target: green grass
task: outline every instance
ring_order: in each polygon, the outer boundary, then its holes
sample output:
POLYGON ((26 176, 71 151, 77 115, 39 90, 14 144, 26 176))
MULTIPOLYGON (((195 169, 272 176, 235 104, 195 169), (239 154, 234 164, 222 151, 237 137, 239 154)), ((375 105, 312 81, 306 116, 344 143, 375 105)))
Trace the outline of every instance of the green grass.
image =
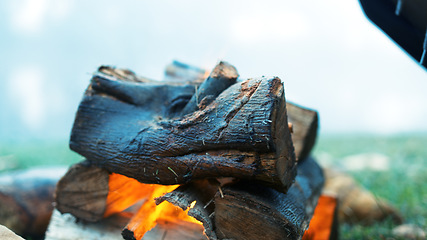
MULTIPOLYGON (((386 199, 399 209, 405 219, 405 223, 412 223, 424 229, 427 227, 427 136, 412 135, 387 137, 369 136, 321 136, 318 140, 313 153, 321 163, 341 166, 342 160, 346 156, 364 153, 381 153, 390 159, 390 171, 354 171, 350 172, 362 186, 370 190, 377 196, 386 199)), ((50 141, 8 142, 0 142, 0 171, 4 171, 40 166, 47 166, 70 165, 82 160, 81 156, 69 150, 67 141, 50 141)), ((391 229, 395 226, 390 220, 369 227, 344 225, 340 226, 340 233, 341 239, 392 239, 391 229)))
MULTIPOLYGON (((330 165, 337 166, 342 165, 341 161, 346 156, 364 153, 379 153, 388 157, 390 161, 390 166, 388 171, 383 171, 361 170, 348 172, 362 185, 371 191, 375 196, 383 198, 387 200, 395 206, 402 214, 406 223, 414 224, 423 229, 427 229, 427 136, 413 135, 401 136, 384 137, 372 136, 340 136, 320 137, 314 151, 314 155, 318 158, 321 163, 326 162, 330 165)), ((389 220, 384 222, 375 224, 374 226, 367 227, 356 225, 342 225, 340 229, 341 239, 392 239, 391 229, 396 226, 389 220)))
POLYGON ((37 141, 15 142, 0 141, 0 172, 16 169, 23 169, 38 166, 67 166, 81 161, 84 158, 69 150, 67 139, 60 141, 37 141))

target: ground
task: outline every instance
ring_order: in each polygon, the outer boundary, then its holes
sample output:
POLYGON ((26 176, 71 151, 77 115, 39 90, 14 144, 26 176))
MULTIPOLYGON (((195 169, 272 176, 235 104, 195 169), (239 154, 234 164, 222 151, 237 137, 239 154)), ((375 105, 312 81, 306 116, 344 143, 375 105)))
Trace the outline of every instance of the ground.
MULTIPOLYGON (((322 165, 337 167, 348 172, 355 177, 362 186, 372 191, 376 196, 386 199, 399 209, 405 219, 405 223, 410 223, 425 229, 427 228, 427 134, 409 134, 411 135, 391 136, 342 135, 326 136, 320 136, 316 144, 313 154, 322 165)), ((70 165, 83 159, 82 157, 70 151, 66 140, 58 141, 29 141, 21 142, 0 141, 0 173, 14 169, 19 169, 37 166, 47 166, 70 165)), ((341 239, 393 239, 391 231, 395 225, 389 220, 370 227, 341 225, 340 230, 341 239)))

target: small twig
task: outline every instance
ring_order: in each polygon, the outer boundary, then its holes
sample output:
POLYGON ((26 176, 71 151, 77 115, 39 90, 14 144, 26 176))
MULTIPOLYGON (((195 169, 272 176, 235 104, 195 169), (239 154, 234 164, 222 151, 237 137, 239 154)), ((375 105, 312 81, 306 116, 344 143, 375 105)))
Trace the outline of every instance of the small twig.
POLYGON ((223 192, 222 191, 221 186, 218 186, 219 191, 222 199, 223 198, 224 198, 223 192))
POLYGON ((213 197, 210 201, 209 199, 209 203, 208 201, 205 206, 202 208, 206 209, 214 200, 213 197))

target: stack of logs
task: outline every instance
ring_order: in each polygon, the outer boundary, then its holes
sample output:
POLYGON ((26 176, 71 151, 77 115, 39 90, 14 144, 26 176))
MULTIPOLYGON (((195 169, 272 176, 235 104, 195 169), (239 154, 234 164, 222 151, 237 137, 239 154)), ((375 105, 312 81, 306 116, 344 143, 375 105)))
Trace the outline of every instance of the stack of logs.
POLYGON ((133 72, 109 67, 102 67, 94 74, 81 102, 73 126, 70 143, 70 148, 85 157, 84 161, 71 167, 58 184, 55 197, 56 207, 45 239, 72 239, 72 234, 62 222, 68 212, 83 225, 113 225, 120 229, 123 239, 301 239, 308 226, 323 186, 323 174, 315 160, 309 155, 316 138, 318 119, 317 113, 285 101, 284 86, 278 77, 253 78, 245 80, 239 79, 236 69, 228 63, 220 62, 205 80, 203 70, 191 77, 176 79, 171 75, 167 81, 154 81, 136 76, 133 72))

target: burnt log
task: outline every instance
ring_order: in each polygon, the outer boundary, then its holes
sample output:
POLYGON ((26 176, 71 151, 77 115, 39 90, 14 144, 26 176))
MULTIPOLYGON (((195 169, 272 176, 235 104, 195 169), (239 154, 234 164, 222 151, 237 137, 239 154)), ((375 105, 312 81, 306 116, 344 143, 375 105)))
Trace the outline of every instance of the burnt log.
POLYGON ((149 197, 155 186, 143 184, 133 179, 117 174, 111 173, 104 169, 95 166, 91 166, 89 162, 85 161, 72 166, 63 177, 59 181, 55 193, 55 207, 62 213, 69 213, 78 219, 90 222, 97 222, 116 213, 126 210, 139 202, 149 197))
POLYGON ((263 187, 256 183, 246 182, 240 182, 234 185, 223 187, 221 193, 217 193, 215 197, 215 223, 217 236, 221 239, 270 240, 297 239, 301 239, 309 224, 321 192, 322 186, 324 181, 322 171, 313 158, 309 158, 298 164, 298 173, 295 182, 286 194, 277 191, 271 188, 263 187))
POLYGON ((103 218, 106 207, 106 201, 109 190, 108 181, 109 183, 109 174, 107 170, 92 166, 87 162, 82 162, 71 167, 63 177, 59 181, 55 193, 55 204, 57 209, 62 213, 70 213, 80 219, 91 222, 98 221, 103 218))
POLYGON ((203 224, 204 234, 211 240, 218 239, 214 231, 214 227, 213 222, 210 216, 212 216, 214 208, 213 202, 213 198, 217 190, 216 185, 211 183, 207 180, 202 180, 200 181, 195 181, 185 185, 179 187, 173 191, 155 199, 156 201, 156 206, 165 201, 166 201, 180 208, 185 211, 188 209, 187 215, 195 218, 203 224))
POLYGON ((54 192, 56 184, 59 179, 66 169, 64 168, 34 168, 34 169, 5 172, 0 175, 0 223, 13 231, 19 235, 25 237, 29 237, 33 239, 39 239, 43 238, 46 229, 48 225, 53 210, 54 192))
POLYGON ((195 93, 190 100, 186 105, 182 111, 182 114, 186 114, 191 113, 200 109, 207 105, 216 98, 219 94, 232 85, 235 84, 238 77, 237 71, 235 67, 225 62, 220 62, 214 69, 210 74, 208 78, 199 86, 197 88, 195 93))
POLYGON ((288 189, 296 174, 295 156, 289 129, 282 124, 287 122, 283 85, 279 78, 257 78, 234 84, 225 90, 209 104, 199 110, 181 117, 179 116, 189 99, 189 93, 194 94, 194 85, 129 82, 110 76, 95 74, 79 107, 71 135, 70 145, 71 149, 90 159, 91 163, 110 171, 134 178, 141 182, 167 185, 187 183, 192 180, 216 177, 232 177, 256 180, 284 192, 288 189))
POLYGON ((316 111, 306 108, 300 106, 289 102, 287 102, 286 105, 288 116, 288 120, 292 125, 292 141, 294 145, 297 161, 303 160, 308 157, 315 143, 317 135, 318 127, 318 114, 316 111))

